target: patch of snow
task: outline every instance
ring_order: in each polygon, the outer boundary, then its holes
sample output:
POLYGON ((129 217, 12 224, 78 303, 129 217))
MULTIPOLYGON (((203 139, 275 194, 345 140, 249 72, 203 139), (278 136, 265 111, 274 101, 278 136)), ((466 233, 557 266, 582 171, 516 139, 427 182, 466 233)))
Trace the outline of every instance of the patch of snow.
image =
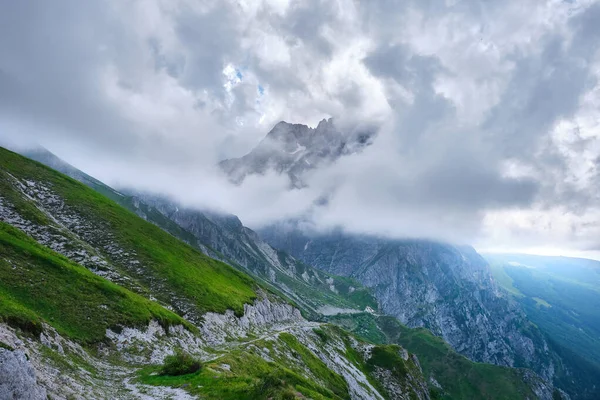
POLYGON ((294 152, 289 152, 290 155, 293 155, 305 150, 306 150, 306 147, 301 145, 297 142, 296 144, 297 146, 296 150, 292 151, 294 152))

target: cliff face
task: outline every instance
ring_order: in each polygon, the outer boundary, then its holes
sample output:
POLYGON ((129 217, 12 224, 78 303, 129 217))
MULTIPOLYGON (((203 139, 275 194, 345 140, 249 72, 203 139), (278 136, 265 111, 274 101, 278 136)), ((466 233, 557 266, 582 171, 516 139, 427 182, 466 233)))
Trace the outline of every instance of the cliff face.
POLYGON ((553 356, 541 332, 529 323, 517 305, 501 294, 495 284, 485 261, 471 248, 453 246, 434 242, 410 240, 397 241, 374 238, 339 235, 308 237, 298 232, 281 230, 272 227, 261 232, 262 236, 275 247, 282 248, 305 262, 329 272, 352 277, 372 289, 382 311, 386 314, 394 316, 410 327, 425 327, 448 342, 452 347, 472 360, 510 366, 529 367, 551 382, 554 377, 556 368, 553 356))

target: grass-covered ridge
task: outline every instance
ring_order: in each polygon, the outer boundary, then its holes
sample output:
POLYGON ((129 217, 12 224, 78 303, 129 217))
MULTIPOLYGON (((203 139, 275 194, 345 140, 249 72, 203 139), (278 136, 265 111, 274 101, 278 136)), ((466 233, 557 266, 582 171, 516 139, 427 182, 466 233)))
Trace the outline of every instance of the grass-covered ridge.
POLYGON ((19 203, 18 211, 25 218, 39 224, 51 223, 33 205, 31 201, 20 195, 8 173, 21 181, 33 181, 47 186, 64 201, 66 205, 91 226, 97 228, 100 241, 107 237, 125 251, 134 254, 143 271, 125 265, 125 272, 130 274, 143 285, 150 287, 153 283, 160 282, 166 293, 151 293, 158 299, 167 303, 171 300, 170 294, 175 293, 193 304, 199 313, 211 311, 222 312, 232 308, 238 316, 242 314, 244 304, 253 302, 256 297, 256 283, 248 276, 223 263, 205 256, 197 250, 175 238, 156 226, 140 218, 108 198, 88 187, 43 165, 0 147, 0 187, 2 191, 0 195, 12 204, 19 203))
POLYGON ((181 324, 193 329, 189 324, 180 317, 159 305, 106 280, 37 243, 18 230, 0 221, 0 314, 0 319, 31 333, 40 333, 42 320, 46 322, 62 334, 84 343, 100 342, 105 336, 106 329, 115 326, 146 326, 150 320, 157 320, 166 327, 176 324, 181 324))

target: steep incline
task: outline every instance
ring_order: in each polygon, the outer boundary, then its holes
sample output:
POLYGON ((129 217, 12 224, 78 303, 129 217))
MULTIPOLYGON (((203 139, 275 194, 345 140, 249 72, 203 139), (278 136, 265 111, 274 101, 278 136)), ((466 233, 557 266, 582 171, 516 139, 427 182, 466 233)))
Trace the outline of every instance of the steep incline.
MULTIPOLYGON (((172 326, 167 331, 153 320, 145 327, 116 327, 105 332, 111 346, 101 351, 111 353, 111 348, 129 363, 156 364, 174 348, 181 347, 205 360, 207 368, 192 378, 167 378, 151 375, 158 367, 149 366, 140 373, 144 384, 175 386, 185 384, 189 393, 218 398, 260 398, 257 393, 269 394, 273 384, 280 393, 290 389, 290 383, 300 393, 316 393, 312 398, 344 398, 344 390, 352 398, 428 398, 428 388, 443 398, 464 398, 448 382, 457 381, 481 398, 500 399, 516 393, 523 398, 551 399, 552 390, 537 378, 533 379, 534 384, 523 382, 523 375, 512 370, 490 366, 480 367, 464 358, 457 369, 440 361, 434 369, 427 367, 427 382, 421 375, 417 360, 400 348, 387 345, 401 342, 392 340, 375 341, 379 346, 370 345, 339 330, 304 320, 294 308, 277 300, 276 296, 254 289, 258 299, 251 304, 245 303, 242 311, 219 313, 195 312, 193 304, 184 315, 192 320, 191 331, 172 326), (478 374, 463 375, 460 368, 490 371, 503 382, 502 392, 491 391, 478 374), (226 392, 223 382, 214 376, 221 376, 234 388, 226 392), (339 381, 332 373, 342 377, 347 389, 339 381), (444 388, 440 391, 435 384, 443 381, 444 388), (194 317, 200 313, 200 321, 194 317)), ((285 277, 303 282, 305 286, 288 284, 289 290, 305 309, 313 309, 320 304, 357 305, 369 300, 368 292, 356 282, 332 277, 273 250, 234 217, 221 216, 182 209, 164 200, 146 197, 131 197, 115 191, 88 177, 84 181, 157 225, 203 250, 257 276, 264 276, 265 271, 275 270, 276 280, 263 279, 280 290, 285 277), (240 263, 232 262, 234 256, 240 263)), ((19 205, 20 215, 12 204, 4 208, 5 215, 12 223, 66 255, 82 263, 95 272, 147 296, 156 297, 155 290, 162 287, 145 284, 157 280, 154 271, 141 266, 146 272, 146 279, 133 279, 125 266, 120 264, 95 245, 94 235, 81 236, 79 228, 66 229, 66 224, 55 226, 57 236, 39 234, 46 232, 40 223, 32 223, 40 209, 48 212, 38 217, 61 215, 69 210, 46 207, 35 190, 41 191, 43 197, 49 197, 55 186, 27 178, 22 182, 31 181, 32 193, 28 194, 29 182, 19 186, 14 179, 7 181, 15 190, 5 192, 19 205), (29 218, 21 215, 30 212, 29 218)), ((107 386, 113 386, 121 391, 136 390, 135 371, 127 370, 114 374, 111 382, 94 382, 99 391, 111 391, 107 386)), ((100 372, 112 367, 92 358, 90 362, 100 372)), ((141 232, 150 228, 144 221, 127 219, 129 224, 139 224, 141 232)), ((111 232, 105 225, 99 224, 96 233, 106 237, 111 232)), ((427 360, 447 356, 443 353, 424 353, 427 360)), ((37 351, 39 342, 27 342, 31 352, 37 351)), ((163 233, 162 240, 173 245, 171 237, 163 233)), ((44 363, 38 362, 38 373, 49 361, 42 357, 44 363)), ((77 188, 90 196, 89 190, 78 184, 77 188)), ((79 179, 82 173, 72 170, 70 174, 79 179)), ((92 309, 85 318, 97 318, 92 309)), ((77 221, 86 220, 80 215, 75 215, 77 221)), ((179 295, 178 304, 186 297, 179 295)), ((356 333, 365 336, 361 328, 356 333)), ((177 246, 188 247, 177 241, 177 246)))
POLYGON ((26 155, 67 175, 76 179, 132 211, 136 214, 196 248, 210 257, 217 259, 252 275, 266 285, 284 294, 291 299, 306 312, 316 317, 324 310, 348 309, 363 310, 367 307, 377 308, 377 304, 370 292, 352 279, 339 277, 315 269, 295 259, 284 252, 274 249, 260 238, 256 233, 244 226, 236 216, 189 209, 166 198, 136 193, 127 194, 116 191, 65 162, 48 151, 40 148, 34 151, 25 152, 26 155))
POLYGON ((275 249, 262 240, 255 232, 244 226, 238 218, 232 215, 226 215, 189 209, 168 200, 150 196, 133 196, 129 206, 134 212, 200 249, 207 255, 225 262, 241 270, 249 273, 267 285, 281 292, 293 300, 305 311, 316 317, 327 309, 343 309, 364 310, 367 306, 376 309, 377 303, 369 291, 353 279, 340 277, 314 268, 297 260, 286 253, 275 249), (177 229, 169 228, 172 223, 176 224, 177 229))
POLYGON ((429 399, 429 392, 416 358, 399 358, 405 351, 399 347, 386 351, 383 357, 373 357, 384 347, 371 345, 348 334, 304 319, 298 310, 276 295, 265 290, 250 277, 219 261, 210 258, 75 180, 0 148, 0 373, 0 398, 62 399, 71 398, 107 399, 158 398, 258 399, 277 398, 369 399, 429 399), (188 353, 205 363, 201 371, 179 377, 156 375, 164 358, 177 350, 188 353))

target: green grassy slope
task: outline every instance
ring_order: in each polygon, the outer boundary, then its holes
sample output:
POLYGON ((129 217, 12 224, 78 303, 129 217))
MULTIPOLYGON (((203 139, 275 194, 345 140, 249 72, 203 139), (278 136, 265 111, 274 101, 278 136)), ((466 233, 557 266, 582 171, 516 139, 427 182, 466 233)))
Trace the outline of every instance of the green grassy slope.
POLYGON ((0 221, 0 314, 0 318, 10 324, 35 334, 41 332, 41 322, 45 321, 56 329, 59 333, 83 343, 99 342, 103 339, 107 328, 118 326, 146 326, 151 319, 158 320, 165 327, 175 324, 181 324, 191 329, 195 329, 180 317, 159 305, 89 272, 87 269, 40 245, 18 230, 0 221))
POLYGON ((524 383, 522 374, 518 370, 494 365, 478 363, 472 361, 454 351, 448 344, 425 329, 413 329, 405 327, 392 317, 377 317, 366 313, 361 314, 330 317, 331 322, 351 331, 374 343, 397 343, 418 356, 425 378, 433 377, 443 387, 442 391, 430 385, 433 398, 442 399, 490 399, 506 400, 530 398, 534 398, 531 389, 524 383))
MULTIPOLYGON (((377 310, 377 303, 369 290, 350 278, 340 277, 318 271, 320 278, 306 283, 303 273, 310 279, 316 274, 313 268, 298 261, 281 251, 276 251, 281 265, 286 266, 291 264, 296 273, 284 272, 276 268, 270 269, 273 261, 266 258, 257 246, 247 234, 247 228, 242 228, 241 222, 232 216, 217 216, 197 211, 187 211, 181 207, 198 226, 204 226, 195 235, 179 225, 152 205, 152 200, 148 203, 143 199, 117 191, 79 170, 45 149, 40 149, 23 153, 27 157, 40 162, 79 181, 138 215, 143 215, 145 219, 192 246, 200 246, 212 257, 226 262, 237 269, 250 274, 263 285, 284 296, 290 297, 305 314, 317 319, 319 315, 316 311, 321 305, 342 308, 357 308, 363 310, 367 305, 377 310), (332 280, 336 291, 330 290, 328 280, 332 280), (275 282, 271 278, 270 271, 275 271, 275 282), (211 243, 218 243, 219 248, 214 248, 211 243), (244 260, 245 267, 240 264, 240 259, 244 260)), ((169 199, 161 199, 167 206, 171 203, 169 199)))
MULTIPOLYGON (((367 380, 378 392, 391 399, 397 398, 398 393, 388 393, 384 384, 375 377, 378 371, 388 370, 400 384, 423 382, 422 373, 411 359, 402 359, 402 349, 395 345, 375 346, 370 349, 370 356, 367 360, 350 342, 358 343, 352 335, 333 325, 324 325, 313 330, 320 338, 309 347, 304 344, 290 333, 282 332, 277 337, 257 341, 243 349, 239 349, 207 363, 200 372, 176 377, 161 376, 156 374, 159 367, 149 367, 140 371, 139 380, 147 384, 177 387, 185 386, 191 394, 199 394, 202 398, 223 400, 284 399, 304 398, 341 400, 351 398, 348 385, 342 377, 327 367, 313 352, 315 347, 328 352, 338 353, 338 357, 345 358, 351 366, 364 373, 367 380), (272 362, 267 361, 259 355, 266 351, 273 358, 272 362)), ((414 388, 404 385, 400 391, 415 399, 414 388)))
MULTIPOLYGON (((0 149, 0 321, 17 328, 17 337, 30 332, 26 345, 41 349, 37 359, 56 367, 63 375, 81 375, 78 367, 89 368, 98 380, 123 378, 102 375, 94 350, 111 341, 106 336, 106 330, 124 327, 145 327, 152 319, 164 326, 182 325, 195 334, 199 329, 187 320, 147 297, 152 296, 169 304, 169 293, 175 293, 191 301, 198 312, 234 310, 240 315, 245 305, 257 298, 259 287, 253 279, 229 266, 205 256, 195 249, 81 183, 13 153, 0 149), (114 271, 139 285, 139 294, 97 275, 84 266, 50 248, 57 248, 68 254, 63 245, 77 252, 91 251, 89 255, 100 255, 115 265, 114 271), (90 354, 90 359, 75 360, 69 349, 63 354, 38 340, 44 323, 50 325, 62 335, 83 345, 90 354), (164 286, 165 292, 155 290, 164 286)), ((315 352, 311 340, 318 340, 316 333, 307 335, 301 326, 295 331, 272 333, 247 341, 234 339, 218 346, 201 348, 216 357, 196 373, 177 377, 166 377, 153 374, 160 366, 150 366, 138 372, 140 382, 156 385, 183 386, 188 392, 215 399, 276 399, 305 398, 338 400, 350 398, 348 382, 321 359, 323 353, 315 352)), ((353 361, 365 374, 380 368, 390 368, 400 383, 408 370, 396 366, 398 347, 381 354, 368 365, 353 354, 353 361)), ((120 358, 111 352, 103 361, 128 368, 133 377, 140 365, 137 359, 120 358)), ((369 299, 359 292, 355 301, 368 304, 369 299)), ((144 353, 146 348, 118 351, 144 353)), ((346 355, 330 349, 338 360, 346 355)), ((376 376, 368 376, 369 381, 378 386, 376 376)), ((345 279, 346 291, 354 282, 345 279)), ((335 333, 338 343, 341 333, 335 333)))
POLYGON ((294 336, 285 333, 276 341, 261 341, 256 343, 264 348, 268 348, 276 355, 275 349, 290 351, 298 357, 298 362, 307 367, 310 374, 319 377, 319 382, 306 376, 307 372, 288 360, 277 359, 273 362, 265 361, 258 353, 254 347, 232 351, 216 360, 208 363, 199 372, 181 376, 157 376, 158 367, 149 367, 140 371, 139 378, 141 382, 152 385, 178 387, 185 385, 188 392, 206 399, 233 400, 277 399, 296 399, 299 394, 302 398, 344 400, 350 398, 347 385, 341 376, 331 371, 303 345, 298 342, 294 336), (228 365, 228 370, 223 370, 222 365, 228 365))
MULTIPOLYGON (((144 269, 143 273, 122 264, 122 272, 149 288, 156 280, 171 293, 176 293, 192 302, 200 313, 210 311, 223 312, 227 309, 233 309, 239 316, 243 311, 243 304, 252 302, 256 297, 256 284, 250 277, 221 262, 211 259, 150 223, 145 221, 108 198, 80 183, 45 166, 4 149, 0 148, 0 196, 12 204, 23 217, 38 224, 51 224, 49 218, 39 211, 34 203, 18 191, 11 175, 21 181, 28 180, 41 183, 50 187, 52 191, 63 199, 66 206, 89 224, 95 227, 101 235, 100 240, 108 238, 129 253, 133 253, 144 269)), ((151 293, 157 298, 167 304, 170 300, 166 293, 151 293)))

